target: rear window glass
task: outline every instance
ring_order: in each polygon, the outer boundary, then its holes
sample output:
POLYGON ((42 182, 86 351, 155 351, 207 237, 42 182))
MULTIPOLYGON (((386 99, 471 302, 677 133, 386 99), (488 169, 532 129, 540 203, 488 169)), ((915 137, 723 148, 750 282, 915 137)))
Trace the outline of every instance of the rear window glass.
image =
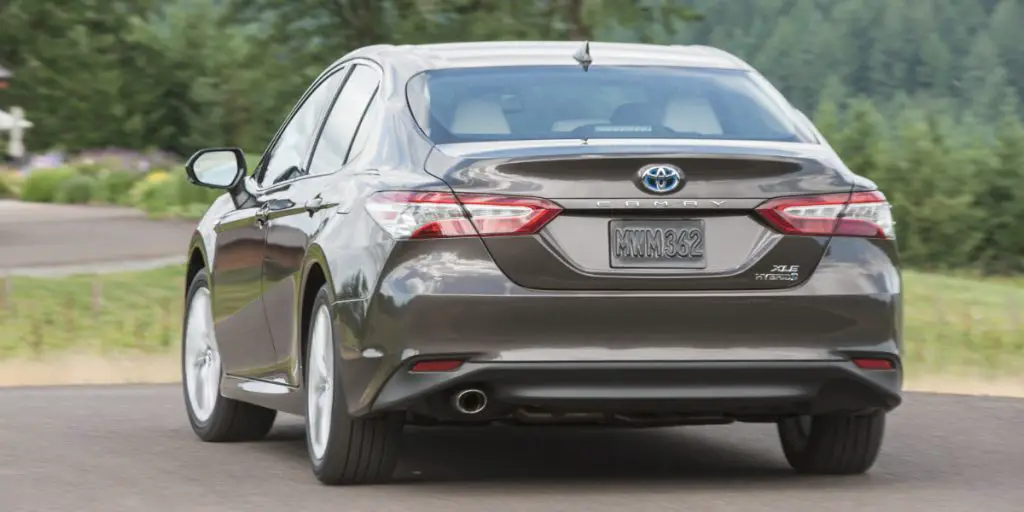
POLYGON ((427 71, 412 77, 407 88, 408 101, 417 123, 434 143, 585 138, 676 138, 807 142, 812 139, 797 127, 778 93, 761 84, 745 71, 694 68, 622 66, 604 67, 596 65, 586 72, 577 67, 549 66, 458 68, 427 71))

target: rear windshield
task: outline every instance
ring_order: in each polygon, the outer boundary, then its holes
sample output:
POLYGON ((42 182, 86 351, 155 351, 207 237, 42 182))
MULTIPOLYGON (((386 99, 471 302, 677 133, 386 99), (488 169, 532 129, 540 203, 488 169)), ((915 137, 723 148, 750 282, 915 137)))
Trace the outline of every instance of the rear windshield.
POLYGON ((427 71, 411 78, 407 90, 408 100, 416 121, 432 141, 438 144, 481 141, 566 139, 575 138, 676 138, 806 142, 810 140, 793 121, 778 93, 746 71, 672 67, 602 66, 596 65, 586 72, 575 66, 545 66, 458 68, 427 71))

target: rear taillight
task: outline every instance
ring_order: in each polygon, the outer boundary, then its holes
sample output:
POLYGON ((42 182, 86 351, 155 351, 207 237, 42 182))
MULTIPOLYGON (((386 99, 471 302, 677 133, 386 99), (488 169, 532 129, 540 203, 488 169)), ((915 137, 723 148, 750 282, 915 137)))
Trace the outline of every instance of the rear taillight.
POLYGON ((884 195, 879 191, 847 193, 816 196, 789 197, 770 200, 757 208, 758 213, 770 224, 783 233, 795 235, 839 236, 852 236, 895 239, 894 224, 889 205, 884 195))
POLYGON ((483 236, 522 235, 536 233, 562 210, 559 206, 549 201, 533 198, 476 194, 454 194, 443 192, 390 191, 377 193, 368 198, 366 208, 375 221, 394 237, 400 239, 417 239, 474 236, 478 234, 483 236))

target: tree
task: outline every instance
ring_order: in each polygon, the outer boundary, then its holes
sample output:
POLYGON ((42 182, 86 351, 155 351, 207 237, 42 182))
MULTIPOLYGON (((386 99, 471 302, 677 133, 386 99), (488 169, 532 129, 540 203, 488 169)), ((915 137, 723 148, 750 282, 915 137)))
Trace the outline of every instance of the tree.
POLYGON ((1001 60, 1002 65, 1006 71, 1009 84, 1015 84, 1019 102, 1024 103, 1024 28, 1024 4, 1019 0, 1002 0, 992 14, 990 30, 992 41, 1001 60))
POLYGON ((817 106, 812 117, 817 129, 833 144, 840 134, 840 112, 843 107, 847 92, 840 79, 833 75, 828 78, 823 89, 817 106))
POLYGON ((819 51, 828 38, 820 30, 824 23, 824 19, 813 0, 799 0, 788 14, 789 23, 781 23, 761 48, 754 58, 755 65, 763 70, 773 81, 798 107, 808 109, 814 107, 818 100, 818 91, 820 87, 820 71, 817 65, 821 61, 819 51))
POLYGON ((1017 114, 1017 95, 1010 85, 1007 72, 1002 66, 997 50, 987 33, 980 33, 976 38, 966 59, 965 71, 960 83, 960 89, 968 99, 966 105, 971 112, 982 119, 997 120, 1009 115, 1017 114))
POLYGON ((18 83, 3 91, 2 102, 23 106, 35 125, 27 142, 30 148, 64 147, 72 150, 118 144, 131 137, 125 130, 133 110, 122 101, 125 85, 129 80, 120 67, 133 51, 123 38, 131 16, 148 8, 149 2, 142 0, 38 2, 31 0, 10 0, 0 19, 0 61, 17 72, 18 83))
POLYGON ((951 83, 954 70, 954 60, 951 52, 938 33, 933 32, 927 36, 921 49, 920 59, 914 72, 918 89, 927 91, 932 95, 945 96, 948 92, 951 83))
POLYGON ((868 57, 869 94, 885 99, 896 91, 905 89, 909 81, 909 69, 912 58, 910 53, 916 51, 917 46, 912 41, 908 41, 905 14, 906 10, 901 2, 886 2, 880 26, 873 31, 873 44, 868 57))
POLYGON ((930 113, 908 109, 898 119, 894 146, 889 153, 892 157, 889 162, 891 170, 879 183, 889 194, 897 224, 901 258, 908 263, 919 267, 940 268, 963 266, 969 264, 981 237, 975 227, 982 219, 974 205, 975 195, 975 170, 971 162, 955 157, 951 158, 953 151, 943 130, 944 124, 930 113))
POLYGON ((306 84, 290 82, 287 73, 273 73, 278 61, 264 59, 249 42, 255 39, 256 26, 224 24, 225 8, 204 0, 177 0, 152 11, 147 17, 135 19, 128 37, 138 48, 138 59, 130 65, 130 75, 138 77, 131 88, 139 116, 138 127, 158 146, 184 155, 214 141, 218 144, 262 149, 287 112, 288 104, 306 84), (265 76, 280 76, 278 80, 266 84, 265 76))
POLYGON ((1020 223, 1024 216, 1024 159, 1024 127, 1017 117, 1007 116, 998 124, 997 141, 993 155, 980 181, 982 185, 974 207, 984 213, 984 222, 977 223, 982 233, 979 255, 984 270, 995 273, 1015 273, 1024 272, 1024 224, 1020 223))
POLYGON ((883 119, 870 100, 859 99, 851 102, 845 121, 845 126, 837 135, 836 140, 832 141, 838 153, 853 171, 872 179, 884 178, 885 170, 882 164, 884 157, 883 135, 881 129, 883 119))

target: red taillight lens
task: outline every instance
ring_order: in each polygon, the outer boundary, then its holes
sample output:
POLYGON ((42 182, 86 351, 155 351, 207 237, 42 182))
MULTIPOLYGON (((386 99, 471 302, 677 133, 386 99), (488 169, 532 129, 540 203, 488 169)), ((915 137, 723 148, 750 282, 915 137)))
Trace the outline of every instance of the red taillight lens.
POLYGON ((536 233, 562 211, 559 206, 549 201, 533 198, 475 194, 454 194, 442 192, 420 192, 393 191, 376 193, 368 199, 366 208, 375 221, 394 237, 400 239, 415 239, 472 236, 478 234, 482 236, 520 235, 536 233))
POLYGON ((758 213, 775 228, 785 234, 823 236, 853 236, 895 239, 893 220, 889 203, 880 191, 828 195, 778 198, 768 201, 757 208, 758 213))

